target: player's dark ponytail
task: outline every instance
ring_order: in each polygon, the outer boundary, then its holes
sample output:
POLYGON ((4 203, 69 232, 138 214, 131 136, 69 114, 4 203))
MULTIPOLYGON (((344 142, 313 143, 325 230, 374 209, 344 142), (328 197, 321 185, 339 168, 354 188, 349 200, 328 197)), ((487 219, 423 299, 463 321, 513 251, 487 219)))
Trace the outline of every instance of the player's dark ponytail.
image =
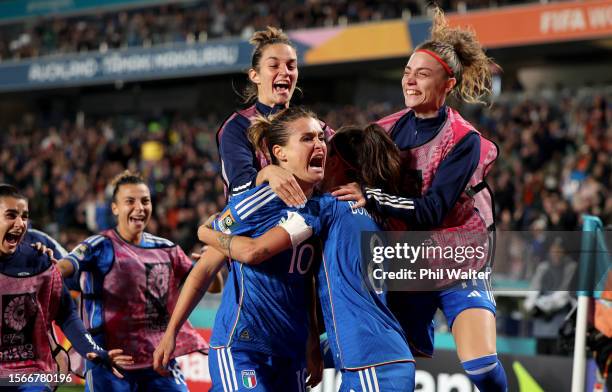
POLYGON ((353 126, 346 126, 339 129, 331 140, 330 154, 338 154, 346 166, 348 179, 369 187, 380 188, 391 193, 398 193, 398 187, 400 176, 400 158, 398 148, 383 129, 374 123, 364 128, 353 126))

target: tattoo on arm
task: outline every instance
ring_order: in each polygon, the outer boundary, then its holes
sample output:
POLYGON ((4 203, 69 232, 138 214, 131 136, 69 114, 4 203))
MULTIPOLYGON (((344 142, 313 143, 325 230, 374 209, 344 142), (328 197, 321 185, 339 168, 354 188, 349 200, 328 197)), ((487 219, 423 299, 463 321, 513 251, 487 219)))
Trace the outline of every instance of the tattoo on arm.
POLYGON ((217 239, 218 241, 221 248, 221 249, 228 250, 230 249, 231 242, 233 238, 233 235, 229 235, 220 233, 217 239))

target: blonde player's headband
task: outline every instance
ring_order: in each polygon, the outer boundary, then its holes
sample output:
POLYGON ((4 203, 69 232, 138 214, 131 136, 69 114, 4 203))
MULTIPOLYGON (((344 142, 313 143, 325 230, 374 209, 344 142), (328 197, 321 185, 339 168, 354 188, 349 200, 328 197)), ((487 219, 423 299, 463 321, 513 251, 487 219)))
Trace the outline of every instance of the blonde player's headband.
POLYGON ((434 58, 440 65, 442 65, 445 70, 449 76, 449 77, 453 77, 454 73, 448 64, 440 57, 435 53, 432 51, 425 49, 420 49, 415 51, 415 53, 418 52, 422 52, 427 54, 434 58))

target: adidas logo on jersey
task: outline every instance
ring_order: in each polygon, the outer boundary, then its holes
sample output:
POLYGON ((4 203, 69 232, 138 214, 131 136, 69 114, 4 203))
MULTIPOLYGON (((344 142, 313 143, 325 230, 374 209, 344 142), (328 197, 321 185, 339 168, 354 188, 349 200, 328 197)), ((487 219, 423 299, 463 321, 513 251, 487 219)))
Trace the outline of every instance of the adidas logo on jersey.
POLYGON ((469 298, 472 297, 482 297, 480 293, 478 291, 474 290, 475 291, 470 292, 467 297, 469 298))

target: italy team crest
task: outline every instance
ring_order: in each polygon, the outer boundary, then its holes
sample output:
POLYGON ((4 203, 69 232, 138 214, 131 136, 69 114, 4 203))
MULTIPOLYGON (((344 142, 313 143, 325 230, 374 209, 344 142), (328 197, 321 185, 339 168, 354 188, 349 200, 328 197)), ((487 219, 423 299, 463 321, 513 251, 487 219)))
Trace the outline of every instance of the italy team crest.
POLYGON ((257 386, 257 382, 256 375, 254 370, 243 370, 241 373, 242 382, 244 387, 248 389, 252 389, 256 387, 257 386))

